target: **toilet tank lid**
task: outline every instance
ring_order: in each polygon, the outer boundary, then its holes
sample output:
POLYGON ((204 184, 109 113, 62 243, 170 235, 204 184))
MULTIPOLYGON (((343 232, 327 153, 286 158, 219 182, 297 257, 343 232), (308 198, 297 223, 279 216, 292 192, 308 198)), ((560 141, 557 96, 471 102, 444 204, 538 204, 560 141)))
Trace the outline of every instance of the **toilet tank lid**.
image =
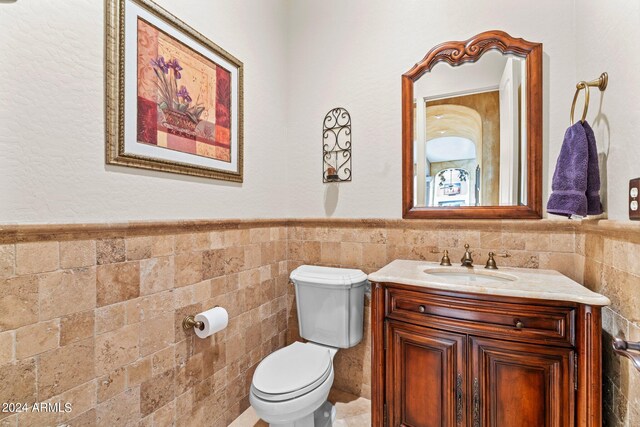
POLYGON ((302 265, 291 272, 290 279, 295 282, 302 282, 321 285, 328 285, 349 288, 364 285, 367 281, 367 275, 360 270, 356 269, 338 268, 318 266, 308 265, 302 265))

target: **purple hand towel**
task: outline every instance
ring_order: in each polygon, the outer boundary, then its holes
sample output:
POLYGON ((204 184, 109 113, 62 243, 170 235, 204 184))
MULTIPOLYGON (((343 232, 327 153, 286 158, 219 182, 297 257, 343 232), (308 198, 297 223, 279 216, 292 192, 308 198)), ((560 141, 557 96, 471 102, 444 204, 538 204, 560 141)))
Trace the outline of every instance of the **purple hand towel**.
POLYGON ((600 198, 600 185, 599 168, 597 146, 595 136, 593 131, 589 124, 585 121, 583 123, 588 143, 588 160, 587 183, 586 198, 587 196, 587 215, 598 215, 603 213, 603 210, 600 198))
POLYGON ((589 158, 587 137, 585 129, 579 121, 567 129, 557 163, 552 182, 552 192, 547 205, 547 213, 570 217, 571 215, 587 216, 587 175, 589 158))

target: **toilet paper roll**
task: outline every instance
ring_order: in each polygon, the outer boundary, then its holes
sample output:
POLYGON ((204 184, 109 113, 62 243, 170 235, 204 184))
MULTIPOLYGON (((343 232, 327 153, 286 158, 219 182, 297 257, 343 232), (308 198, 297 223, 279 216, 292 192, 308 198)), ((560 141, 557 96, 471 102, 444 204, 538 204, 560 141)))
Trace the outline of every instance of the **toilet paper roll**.
POLYGON ((229 318, 228 313, 223 307, 215 307, 214 308, 198 314, 194 317, 195 321, 199 321, 203 322, 204 328, 201 330, 194 326, 194 331, 199 338, 205 338, 227 327, 229 318))

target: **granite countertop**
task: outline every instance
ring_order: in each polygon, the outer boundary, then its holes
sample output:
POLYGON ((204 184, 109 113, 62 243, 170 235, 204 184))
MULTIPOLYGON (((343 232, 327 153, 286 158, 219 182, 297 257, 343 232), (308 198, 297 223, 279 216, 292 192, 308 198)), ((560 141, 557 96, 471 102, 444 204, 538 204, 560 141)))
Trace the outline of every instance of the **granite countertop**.
POLYGON ((394 260, 386 266, 375 272, 368 275, 369 281, 395 283, 435 289, 493 295, 560 301, 567 301, 596 306, 605 306, 611 303, 607 297, 591 291, 582 285, 556 271, 550 270, 502 267, 497 270, 489 270, 477 266, 472 269, 482 275, 479 281, 473 281, 461 276, 456 277, 456 273, 468 273, 471 269, 464 267, 443 267, 434 262, 406 260, 394 260), (425 273, 425 269, 438 273, 453 273, 449 278, 425 273))

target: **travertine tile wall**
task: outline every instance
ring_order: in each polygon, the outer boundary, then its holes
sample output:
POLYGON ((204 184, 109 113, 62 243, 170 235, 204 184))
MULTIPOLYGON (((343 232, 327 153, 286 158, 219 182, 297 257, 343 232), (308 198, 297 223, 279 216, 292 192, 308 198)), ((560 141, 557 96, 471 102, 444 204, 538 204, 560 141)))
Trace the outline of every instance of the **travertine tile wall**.
MULTIPOLYGON (((555 269, 578 281, 582 280, 582 264, 576 261, 574 228, 572 224, 543 221, 538 222, 488 221, 356 221, 341 220, 321 222, 293 220, 289 228, 289 268, 293 269, 301 264, 314 264, 361 269, 367 273, 377 270, 396 258, 440 261, 443 250, 447 249, 453 262, 462 257, 465 243, 470 245, 476 266, 485 264, 489 250, 498 253, 496 259, 499 266, 555 269)), ((335 375, 334 386, 340 390, 370 398, 371 392, 371 374, 370 307, 367 297, 365 309, 365 337, 360 344, 350 349, 340 350, 335 357, 335 375)), ((290 310, 288 342, 299 339, 293 289, 289 288, 290 310)))
POLYGON ((636 225, 615 229, 611 227, 590 227, 576 237, 576 251, 584 265, 584 283, 588 288, 605 295, 611 300, 611 306, 603 308, 603 425, 613 427, 633 427, 640 426, 640 372, 634 369, 629 360, 614 353, 611 346, 613 336, 620 336, 631 341, 640 341, 640 229, 636 225))
MULTIPOLYGON (((426 222, 398 221, 335 223, 327 225, 292 221, 289 231, 289 258, 291 270, 303 262, 363 269, 367 274, 398 258, 438 261, 443 250, 448 249, 453 262, 464 253, 463 244, 470 243, 477 264, 485 263, 488 250, 498 252, 498 265, 531 268, 554 269, 610 298, 612 305, 603 309, 603 410, 604 425, 614 427, 634 427, 640 425, 640 372, 634 369, 630 361, 613 353, 611 345, 612 337, 620 335, 631 341, 640 341, 640 229, 638 225, 624 222, 604 221, 577 223, 546 221, 533 222, 491 221, 464 222, 460 221, 432 221, 426 222), (510 254, 506 259, 499 255, 510 254)), ((370 397, 370 311, 367 303, 365 314, 365 339, 359 346, 336 353, 336 388, 366 397, 370 397)), ((293 303, 289 324, 288 342, 297 338, 297 319, 293 303)))
POLYGON ((0 413, 0 426, 38 426, 68 424, 74 426, 161 426, 165 425, 226 426, 248 405, 248 391, 254 369, 261 359, 285 343, 287 323, 287 293, 286 228, 281 226, 130 237, 123 233, 111 231, 109 237, 40 242, 37 236, 28 243, 0 244, 0 403, 69 402, 73 411, 58 413, 0 413), (227 329, 203 341, 182 330, 181 321, 185 315, 199 312, 216 305, 224 306, 229 311, 230 321, 227 329))
MULTIPOLYGON (((303 263, 359 268, 368 273, 397 258, 439 260, 444 249, 448 249, 453 262, 462 256, 464 243, 470 243, 476 264, 483 264, 489 251, 497 252, 497 265, 555 269, 612 299, 612 306, 604 309, 604 392, 605 425, 619 427, 640 426, 640 376, 628 361, 610 352, 611 337, 620 333, 631 340, 640 340, 640 267, 635 263, 640 245, 640 227, 608 221, 582 224, 554 221, 282 220, 269 225, 259 221, 228 221, 198 233, 178 232, 149 235, 130 233, 130 226, 99 225, 77 230, 55 241, 41 231, 0 229, 0 402, 72 402, 73 412, 57 414, 0 414, 0 426, 56 425, 64 422, 74 425, 226 425, 248 406, 247 396, 253 371, 261 359, 287 342, 299 339, 293 287, 287 284, 289 271, 303 263), (215 305, 229 308, 231 320, 228 329, 208 340, 199 340, 179 329, 183 316, 215 305)), ((370 397, 370 313, 368 299, 365 310, 365 335, 361 345, 337 353, 335 388, 370 397)), ((193 229, 202 230, 202 223, 194 222, 193 229)))

